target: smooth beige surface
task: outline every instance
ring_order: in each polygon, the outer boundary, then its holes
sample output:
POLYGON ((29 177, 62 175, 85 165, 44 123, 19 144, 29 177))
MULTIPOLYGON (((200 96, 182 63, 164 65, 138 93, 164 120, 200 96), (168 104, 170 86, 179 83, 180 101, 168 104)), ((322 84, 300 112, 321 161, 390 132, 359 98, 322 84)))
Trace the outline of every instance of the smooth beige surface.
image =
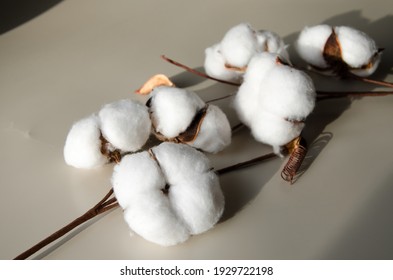
MULTIPOLYGON (((132 92, 153 74, 162 73, 172 77, 177 85, 195 90, 205 100, 235 92, 235 88, 198 78, 161 60, 159 55, 164 54, 196 68, 203 66, 205 48, 220 40, 230 27, 244 21, 250 22, 255 28, 272 30, 280 34, 290 45, 304 26, 325 22, 334 25, 349 25, 369 33, 385 51, 382 64, 374 77, 392 81, 393 49, 392 31, 393 21, 391 1, 292 1, 288 0, 240 1, 86 1, 67 0, 22 25, 0 35, 0 153, 2 161, 0 171, 0 259, 10 259, 75 218, 93 205, 109 190, 112 165, 96 170, 78 170, 64 164, 62 151, 66 135, 73 122, 96 111, 105 103, 124 98, 137 98, 132 92)), ((279 174, 287 159, 278 159, 220 177, 226 200, 224 220, 209 232, 192 238, 182 245, 166 248, 150 243, 135 235, 131 237, 119 208, 79 229, 64 240, 49 247, 34 257, 50 259, 337 259, 393 259, 393 152, 393 96, 351 100, 340 99, 321 102, 307 122, 305 137, 312 144, 304 175, 292 186, 282 180, 279 174)), ((210 157, 214 167, 219 168, 269 152, 271 148, 253 141, 247 128, 233 134, 233 144, 222 153, 210 157)), ((322 79, 315 75, 317 89, 332 90, 372 90, 373 86, 333 79, 322 79)), ((216 103, 226 111, 233 125, 239 123, 227 99, 216 103)))

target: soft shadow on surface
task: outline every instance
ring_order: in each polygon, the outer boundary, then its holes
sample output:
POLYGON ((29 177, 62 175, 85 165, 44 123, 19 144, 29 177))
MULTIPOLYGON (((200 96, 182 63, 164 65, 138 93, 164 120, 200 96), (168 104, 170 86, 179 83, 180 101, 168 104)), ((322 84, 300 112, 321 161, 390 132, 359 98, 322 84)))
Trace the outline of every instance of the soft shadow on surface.
MULTIPOLYGON (((171 81, 178 87, 182 88, 189 87, 196 85, 206 80, 206 78, 204 78, 195 74, 185 71, 170 77, 171 81)), ((204 72, 204 68, 202 67, 197 67, 192 69, 200 72, 204 72)))
POLYGON ((317 256, 318 259, 357 259, 372 260, 370 259, 380 260, 384 259, 389 260, 393 260, 393 225, 391 215, 393 212, 393 205, 392 201, 393 193, 392 180, 393 182, 393 176, 391 175, 386 177, 384 183, 374 186, 370 186, 377 190, 371 198, 365 202, 355 219, 348 221, 347 225, 343 230, 342 234, 331 243, 327 247, 325 252, 321 252, 321 255, 317 256))
POLYGON ((42 0, 38 1, 32 0, 6 0, 2 2, 0 13, 0 35, 9 31, 36 17, 59 3, 63 0, 42 0))
MULTIPOLYGON (((49 255, 64 244, 66 243, 83 231, 98 221, 114 211, 115 209, 112 210, 107 212, 99 215, 85 222, 68 233, 62 237, 52 243, 51 243, 38 252, 36 254, 32 259, 33 260, 40 260, 44 258, 49 255)), ((45 236, 43 239, 46 238, 45 236)), ((66 225, 65 223, 64 226, 66 225)))

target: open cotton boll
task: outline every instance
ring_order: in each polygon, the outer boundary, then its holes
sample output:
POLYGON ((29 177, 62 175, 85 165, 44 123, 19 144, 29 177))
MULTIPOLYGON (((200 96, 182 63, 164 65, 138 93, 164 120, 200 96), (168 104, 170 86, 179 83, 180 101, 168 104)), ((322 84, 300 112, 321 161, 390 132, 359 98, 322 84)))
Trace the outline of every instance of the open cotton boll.
POLYGON ((220 50, 220 44, 217 44, 205 49, 205 55, 204 68, 207 74, 212 77, 223 80, 237 82, 241 80, 243 73, 238 71, 228 69, 225 65, 226 63, 225 59, 220 50))
POLYGON ((366 70, 364 74, 359 74, 362 76, 367 76, 373 73, 377 67, 379 63, 381 55, 374 40, 365 33, 350 27, 344 26, 340 26, 338 27, 334 27, 334 30, 337 36, 341 49, 341 55, 344 62, 351 68, 355 70, 355 73, 362 73, 362 70, 366 70), (371 62, 371 67, 366 67, 371 62), (365 67, 364 69, 359 69, 359 68, 365 67))
POLYGON ((98 114, 100 119, 102 133, 106 140, 110 142, 115 147, 125 152, 132 152, 140 149, 146 142, 149 137, 151 129, 151 122, 147 107, 140 103, 129 99, 125 99, 104 105, 98 114))
POLYGON ((314 86, 312 80, 303 72, 283 64, 278 58, 277 54, 265 53, 260 53, 253 57, 245 74, 243 83, 240 87, 234 101, 234 105, 237 113, 241 121, 251 128, 252 135, 259 141, 273 146, 275 152, 279 153, 279 147, 286 144, 298 136, 304 126, 304 121, 314 108, 316 95, 314 86))
POLYGON ((300 33, 295 45, 298 53, 301 58, 310 65, 318 67, 323 69, 329 66, 325 60, 323 54, 326 43, 328 39, 332 33, 332 27, 328 25, 324 24, 310 27, 305 27, 300 33))
POLYGON ((301 58, 311 65, 315 67, 319 70, 333 70, 333 73, 344 76, 350 72, 356 75, 363 76, 371 75, 376 69, 379 64, 381 56, 381 52, 373 39, 363 32, 347 26, 332 27, 328 25, 318 25, 311 27, 306 27, 300 34, 296 44, 297 50, 301 58))
POLYGON ((112 180, 115 195, 120 205, 124 210, 124 217, 127 223, 132 230, 147 240, 165 246, 169 246, 184 242, 192 235, 201 233, 213 227, 222 215, 224 204, 224 198, 220 188, 217 175, 211 169, 208 159, 200 152, 186 145, 170 143, 163 143, 151 149, 151 153, 146 151, 135 154, 125 156, 119 165, 115 167, 112 180), (145 177, 148 171, 149 176, 145 177))
POLYGON ((161 86, 154 89, 151 94, 151 98, 149 102, 149 109, 155 130, 159 133, 168 138, 174 138, 186 130, 192 121, 196 113, 206 105, 199 96, 188 90, 172 87, 161 86))
POLYGON ((189 143, 189 145, 207 152, 214 153, 221 151, 225 148, 230 145, 231 141, 231 128, 228 120, 226 116, 219 107, 213 105, 209 105, 198 134, 196 138, 193 142, 189 143))
POLYGON ((97 115, 92 115, 73 124, 67 136, 64 148, 64 158, 67 164, 79 168, 93 168, 101 166, 105 164, 109 161, 108 157, 101 153, 102 142, 100 138, 101 134, 99 120, 97 115))
POLYGON ((241 23, 233 27, 229 30, 227 32, 220 43, 221 47, 221 52, 224 57, 226 62, 231 66, 240 68, 246 66, 251 58, 258 50, 258 45, 255 30, 253 30, 249 24, 245 23, 241 23))

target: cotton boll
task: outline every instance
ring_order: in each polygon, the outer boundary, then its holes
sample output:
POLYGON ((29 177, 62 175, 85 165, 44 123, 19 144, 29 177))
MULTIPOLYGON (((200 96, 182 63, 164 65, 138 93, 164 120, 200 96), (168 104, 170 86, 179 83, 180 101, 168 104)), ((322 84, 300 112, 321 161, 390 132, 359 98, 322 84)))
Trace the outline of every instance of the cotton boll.
POLYGON ((216 44, 205 49, 205 56, 204 67, 207 74, 212 77, 223 80, 237 82, 241 80, 243 73, 238 71, 231 70, 225 67, 226 61, 220 50, 220 44, 216 44))
POLYGON ((135 101, 127 99, 122 100, 105 105, 99 112, 99 116, 101 124, 101 130, 104 137, 116 148, 126 152, 132 152, 140 149, 146 142, 150 134, 151 127, 151 123, 147 108, 147 107, 135 101))
POLYGON ((214 153, 221 151, 225 148, 230 145, 231 141, 231 128, 228 120, 226 116, 219 107, 213 105, 209 105, 207 109, 206 115, 203 121, 199 132, 196 139, 192 142, 189 145, 207 152, 214 153))
MULTIPOLYGON (((374 55, 378 53, 378 49, 374 40, 370 38, 367 34, 363 32, 350 27, 342 26, 338 27, 335 27, 334 30, 337 36, 341 49, 341 55, 343 60, 349 67, 354 68, 360 68, 367 65, 372 60, 374 55)), ((378 58, 377 65, 379 62, 378 58)))
POLYGON ((311 79, 304 73, 289 66, 282 64, 276 55, 268 53, 262 53, 253 57, 245 74, 243 83, 240 87, 234 101, 234 105, 239 117, 246 125, 250 127, 253 135, 258 141, 271 145, 276 153, 280 154, 280 147, 286 144, 298 136, 299 136, 304 126, 303 120, 312 112, 315 105, 315 90, 311 79))
POLYGON ((165 246, 171 246, 186 241, 190 235, 202 233, 215 225, 222 214, 224 205, 224 198, 220 188, 217 175, 211 170, 208 159, 200 152, 186 145, 170 143, 163 143, 156 147, 152 148, 150 152, 142 152, 125 156, 120 163, 114 170, 112 181, 115 195, 120 205, 124 210, 124 217, 131 230, 135 232, 147 240, 165 246))
POLYGON ((75 123, 74 123, 67 136, 64 148, 64 158, 67 164, 79 168, 93 168, 101 166, 105 164, 109 161, 108 157, 101 153, 101 149, 102 143, 100 138, 101 134, 99 124, 99 120, 96 115, 92 115, 75 123))
POLYGON ((164 143, 153 149, 155 154, 169 185, 169 197, 176 212, 183 220, 186 223, 192 234, 197 234, 206 231, 214 226, 222 215, 224 207, 224 197, 221 190, 217 176, 211 169, 208 159, 200 152, 186 145, 169 143, 164 143))
POLYGON ((221 51, 227 63, 232 66, 240 68, 246 66, 253 55, 257 53, 258 47, 255 31, 252 29, 250 25, 245 23, 242 23, 231 28, 225 35, 221 42, 221 51))
POLYGON ((296 49, 300 57, 309 64, 323 69, 329 66, 325 60, 323 56, 325 45, 329 37, 332 33, 332 27, 328 25, 324 24, 310 27, 305 27, 301 32, 297 40, 296 45, 296 49))
POLYGON ((121 163, 115 167, 112 182, 115 195, 120 205, 124 210, 124 218, 131 229, 133 231, 147 240, 165 246, 174 245, 183 242, 188 239, 190 234, 188 228, 176 215, 167 196, 162 191, 166 184, 165 179, 156 161, 149 156, 148 152, 142 152, 134 155, 128 155, 122 159, 121 163))
POLYGON ((192 121, 196 113, 205 106, 205 103, 201 100, 199 96, 192 92, 184 89, 163 86, 155 88, 151 94, 150 107, 149 109, 155 130, 168 138, 173 138, 185 131, 192 121))

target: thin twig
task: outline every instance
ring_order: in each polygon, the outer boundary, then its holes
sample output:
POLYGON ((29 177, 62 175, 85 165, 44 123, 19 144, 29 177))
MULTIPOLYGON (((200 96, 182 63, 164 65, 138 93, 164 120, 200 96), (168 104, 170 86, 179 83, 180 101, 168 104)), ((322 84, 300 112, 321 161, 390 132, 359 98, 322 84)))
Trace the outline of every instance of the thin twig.
POLYGON ((218 82, 227 84, 235 86, 240 86, 240 84, 238 83, 228 81, 215 78, 208 75, 207 74, 191 68, 185 65, 173 60, 169 58, 164 55, 161 55, 161 58, 170 63, 184 69, 189 72, 197 75, 207 79, 213 80, 218 82))
POLYGON ((388 82, 386 81, 376 80, 364 77, 360 77, 352 74, 348 74, 348 77, 353 79, 356 80, 361 81, 367 83, 373 84, 381 86, 390 87, 388 88, 393 88, 393 83, 388 82))
POLYGON ((363 92, 359 91, 347 92, 340 92, 320 91, 316 91, 317 93, 317 100, 323 100, 335 98, 354 97, 362 97, 373 96, 371 97, 379 96, 383 96, 392 95, 393 91, 367 91, 363 92))
POLYGON ((113 198, 106 202, 106 201, 113 193, 112 187, 109 192, 97 204, 82 215, 74 220, 70 223, 65 226, 52 234, 29 249, 25 251, 13 259, 16 260, 21 260, 26 259, 43 248, 66 234, 77 227, 89 220, 93 218, 118 206, 118 204, 115 198, 113 198), (106 203, 110 201, 112 203, 106 203))
POLYGON ((216 172, 218 175, 222 175, 233 171, 248 167, 258 164, 266 160, 271 159, 276 157, 278 156, 274 153, 270 153, 259 157, 246 161, 233 165, 216 170, 216 172))

